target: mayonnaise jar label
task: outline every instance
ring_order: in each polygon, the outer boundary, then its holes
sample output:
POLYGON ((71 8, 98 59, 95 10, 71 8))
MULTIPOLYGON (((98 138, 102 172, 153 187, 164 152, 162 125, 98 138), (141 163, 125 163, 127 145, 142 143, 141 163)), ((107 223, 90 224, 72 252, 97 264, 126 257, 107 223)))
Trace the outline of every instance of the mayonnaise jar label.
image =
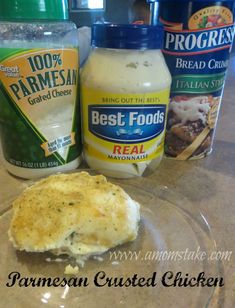
POLYGON ((102 160, 108 162, 132 163, 149 161, 162 155, 163 151, 164 140, 167 108, 169 96, 169 89, 154 93, 133 94, 107 93, 85 87, 82 88, 83 108, 84 147, 86 154, 102 160))

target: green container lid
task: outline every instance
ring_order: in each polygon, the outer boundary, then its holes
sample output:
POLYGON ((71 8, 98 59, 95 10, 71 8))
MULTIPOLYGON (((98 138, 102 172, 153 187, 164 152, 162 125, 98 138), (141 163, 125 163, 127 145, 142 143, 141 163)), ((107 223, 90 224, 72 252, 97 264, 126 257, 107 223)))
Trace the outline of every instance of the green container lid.
POLYGON ((68 20, 68 0, 0 0, 0 20, 42 20, 40 19, 47 20, 68 20))

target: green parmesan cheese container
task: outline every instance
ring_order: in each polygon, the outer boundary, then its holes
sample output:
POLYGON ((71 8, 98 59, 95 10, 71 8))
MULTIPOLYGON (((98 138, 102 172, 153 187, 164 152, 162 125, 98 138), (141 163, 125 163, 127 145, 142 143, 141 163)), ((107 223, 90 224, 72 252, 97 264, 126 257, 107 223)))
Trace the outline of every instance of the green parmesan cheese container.
POLYGON ((78 38, 76 25, 68 20, 68 5, 66 0, 1 0, 0 5, 0 133, 4 164, 6 168, 11 174, 23 178, 39 178, 53 173, 75 169, 79 166, 82 152, 80 122, 79 97, 79 67, 78 38))

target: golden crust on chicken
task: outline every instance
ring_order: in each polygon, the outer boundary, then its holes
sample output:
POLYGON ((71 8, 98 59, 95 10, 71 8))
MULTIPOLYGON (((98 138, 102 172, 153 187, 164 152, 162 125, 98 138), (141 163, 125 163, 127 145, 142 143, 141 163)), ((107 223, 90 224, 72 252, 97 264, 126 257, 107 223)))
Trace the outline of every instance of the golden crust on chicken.
POLYGON ((30 252, 39 252, 50 251, 56 254, 83 255, 97 254, 102 253, 113 247, 135 239, 138 232, 138 223, 140 218, 139 211, 139 204, 130 198, 128 194, 120 187, 109 182, 102 175, 92 176, 85 172, 69 174, 60 174, 51 176, 38 182, 24 191, 13 203, 13 216, 9 231, 9 237, 15 247, 20 250, 24 250, 30 252))

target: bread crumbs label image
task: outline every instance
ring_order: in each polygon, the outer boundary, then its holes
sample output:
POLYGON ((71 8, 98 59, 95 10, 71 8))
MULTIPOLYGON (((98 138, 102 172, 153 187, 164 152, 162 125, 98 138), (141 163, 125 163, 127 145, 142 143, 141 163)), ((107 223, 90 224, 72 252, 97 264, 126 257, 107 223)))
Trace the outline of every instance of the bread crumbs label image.
POLYGON ((62 49, 12 49, 2 48, 0 51, 0 119, 1 137, 4 157, 11 164, 19 167, 30 168, 44 168, 61 166, 70 162, 77 158, 81 152, 81 140, 80 125, 78 116, 79 112, 79 108, 77 100, 78 86, 78 69, 79 65, 78 50, 74 48, 62 49))
POLYGON ((233 14, 230 9, 227 8, 222 6, 212 6, 201 9, 197 12, 190 18, 189 23, 189 29, 200 29, 222 26, 233 23, 233 14))
POLYGON ((161 13, 161 21, 165 24, 164 55, 172 76, 172 83, 166 135, 165 150, 166 155, 180 160, 195 159, 201 158, 210 154, 212 150, 212 146, 225 82, 227 69, 229 64, 229 56, 234 36, 234 18, 231 3, 224 1, 224 6, 216 5, 207 7, 204 3, 196 4, 189 8, 188 16, 181 16, 180 7, 177 8, 175 13, 170 14, 165 8, 161 13))

